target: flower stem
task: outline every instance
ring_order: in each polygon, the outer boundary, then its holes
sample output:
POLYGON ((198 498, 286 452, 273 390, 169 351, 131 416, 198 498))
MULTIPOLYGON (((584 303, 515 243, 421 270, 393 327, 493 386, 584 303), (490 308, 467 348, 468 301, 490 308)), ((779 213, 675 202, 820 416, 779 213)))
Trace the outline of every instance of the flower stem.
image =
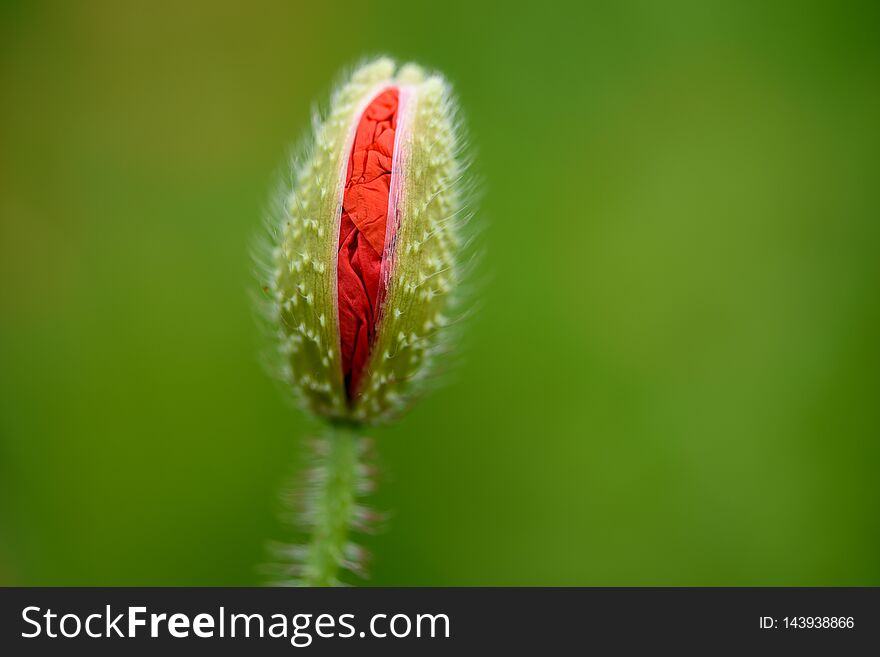
POLYGON ((328 425, 324 435, 316 445, 316 463, 311 472, 311 479, 306 508, 306 520, 311 530, 303 565, 303 584, 307 586, 335 586, 341 584, 338 578, 340 569, 358 570, 359 564, 358 554, 361 549, 349 542, 349 532, 357 525, 359 508, 356 502, 363 474, 359 464, 363 446, 353 427, 338 425, 328 425))

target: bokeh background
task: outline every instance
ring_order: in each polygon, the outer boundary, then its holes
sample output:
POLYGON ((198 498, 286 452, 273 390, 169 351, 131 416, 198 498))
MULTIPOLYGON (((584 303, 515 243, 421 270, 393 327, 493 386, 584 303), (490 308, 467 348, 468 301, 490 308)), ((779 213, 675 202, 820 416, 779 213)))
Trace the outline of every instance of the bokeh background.
POLYGON ((266 539, 285 537, 276 494, 291 476, 315 425, 287 405, 258 362, 261 342, 248 295, 255 287, 248 251, 287 151, 340 71, 366 54, 385 53, 440 68, 456 85, 478 152, 476 171, 484 181, 483 309, 468 328, 466 358, 447 387, 422 401, 400 424, 374 432, 386 473, 374 506, 393 512, 388 532, 368 540, 375 553, 372 585, 880 585, 880 240, 878 4, 871 2, 390 3, 262 2, 6 2, 0 12, 0 585, 258 585, 266 539))

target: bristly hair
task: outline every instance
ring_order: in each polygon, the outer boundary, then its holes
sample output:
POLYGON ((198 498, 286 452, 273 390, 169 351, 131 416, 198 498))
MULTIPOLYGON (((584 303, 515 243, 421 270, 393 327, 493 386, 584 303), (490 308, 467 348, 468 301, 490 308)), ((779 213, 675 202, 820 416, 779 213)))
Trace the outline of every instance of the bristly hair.
POLYGON ((258 313, 273 349, 263 358, 269 370, 301 407, 317 416, 366 424, 383 424, 399 416, 419 397, 438 385, 454 365, 464 320, 475 311, 476 288, 473 273, 480 259, 478 230, 473 220, 479 184, 472 172, 469 142, 456 98, 443 77, 410 64, 397 69, 393 61, 382 57, 367 61, 342 78, 327 109, 313 111, 311 135, 293 150, 267 217, 264 235, 254 250, 260 289, 257 298, 258 313), (420 102, 407 143, 410 163, 422 180, 411 174, 405 197, 395 264, 360 397, 353 408, 346 403, 341 389, 334 271, 336 223, 318 225, 321 217, 332 216, 338 222, 339 194, 332 189, 337 171, 346 163, 346 138, 363 104, 378 87, 388 84, 410 85, 418 90, 420 102))
POLYGON ((373 441, 367 438, 357 438, 349 443, 334 442, 332 438, 325 437, 312 440, 308 465, 282 495, 282 522, 294 529, 290 542, 274 542, 269 545, 270 562, 262 568, 270 586, 298 586, 319 584, 337 586, 346 584, 336 575, 326 581, 321 581, 322 572, 350 573, 361 579, 368 579, 368 567, 371 556, 368 549, 353 539, 352 535, 374 533, 381 529, 384 517, 365 504, 364 499, 375 491, 378 476, 373 441))

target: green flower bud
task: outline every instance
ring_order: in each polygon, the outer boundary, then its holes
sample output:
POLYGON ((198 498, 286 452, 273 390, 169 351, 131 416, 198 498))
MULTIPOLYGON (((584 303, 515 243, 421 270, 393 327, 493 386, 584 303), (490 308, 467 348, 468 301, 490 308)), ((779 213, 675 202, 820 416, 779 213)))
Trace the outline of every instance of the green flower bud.
POLYGON ((315 121, 310 144, 294 165, 292 189, 285 190, 282 210, 274 225, 270 267, 264 284, 281 361, 281 376, 310 411, 329 420, 371 425, 395 417, 423 389, 450 334, 450 320, 461 275, 458 259, 463 247, 459 238, 463 201, 460 135, 448 82, 410 63, 397 69, 394 62, 383 57, 359 67, 333 95, 327 115, 315 121), (372 280, 357 249, 372 249, 372 280), (383 177, 369 178, 369 166, 384 167, 383 177), (367 292, 350 304, 348 289, 359 291, 362 286, 367 292), (354 237, 341 233, 341 220, 354 237))

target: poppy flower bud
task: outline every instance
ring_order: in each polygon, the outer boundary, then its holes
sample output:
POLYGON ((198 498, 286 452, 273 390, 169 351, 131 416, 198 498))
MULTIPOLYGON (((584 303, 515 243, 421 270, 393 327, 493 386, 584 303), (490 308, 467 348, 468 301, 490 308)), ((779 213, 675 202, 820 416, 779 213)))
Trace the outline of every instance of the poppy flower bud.
POLYGON ((425 383, 449 324, 449 308, 460 276, 455 258, 460 249, 458 226, 462 203, 460 147, 449 86, 443 78, 410 63, 397 69, 394 62, 382 57, 358 68, 333 95, 327 115, 314 121, 312 142, 294 166, 292 189, 285 191, 283 208, 274 230, 272 265, 266 287, 282 360, 282 376, 312 412, 327 419, 355 423, 376 423, 398 414, 425 383))

